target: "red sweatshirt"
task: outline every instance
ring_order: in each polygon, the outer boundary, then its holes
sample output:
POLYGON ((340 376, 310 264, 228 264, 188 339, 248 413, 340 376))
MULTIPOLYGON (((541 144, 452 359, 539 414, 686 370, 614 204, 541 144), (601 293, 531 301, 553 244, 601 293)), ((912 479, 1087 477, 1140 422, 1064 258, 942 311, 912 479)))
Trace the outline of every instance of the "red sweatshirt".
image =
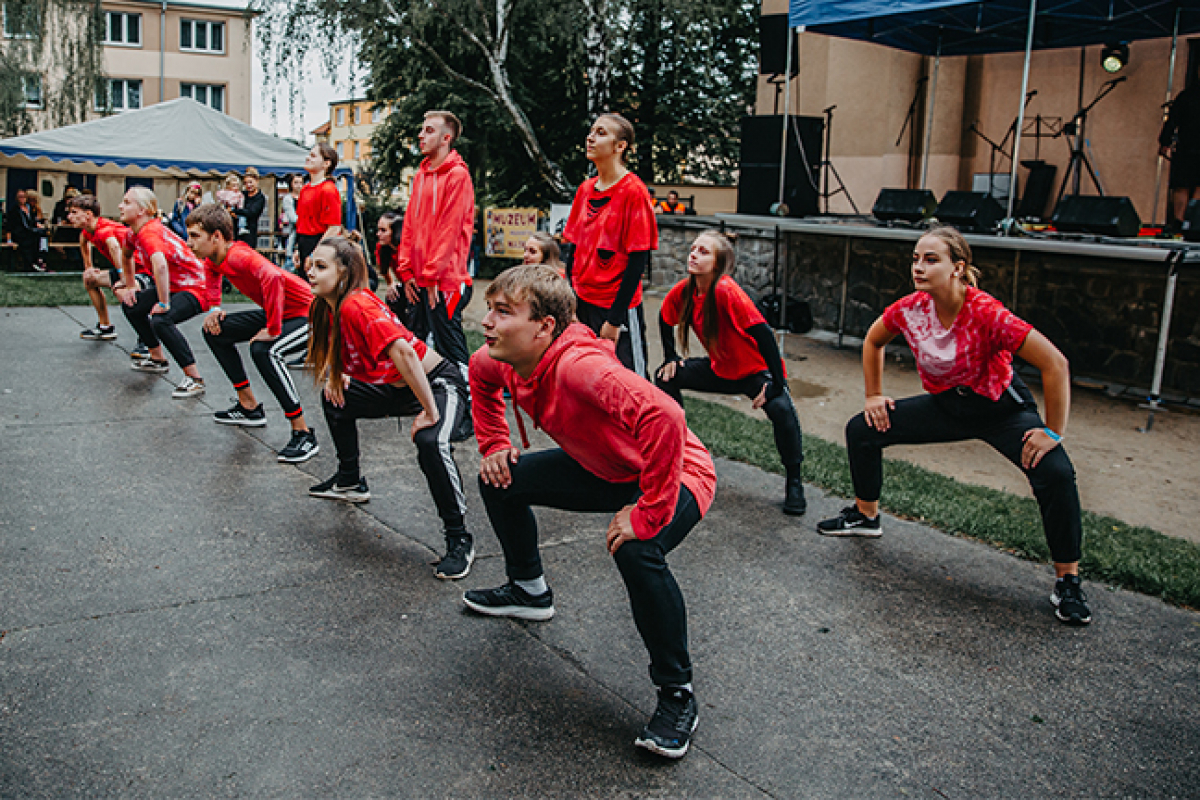
POLYGON ((224 260, 218 266, 208 259, 204 261, 207 272, 207 301, 211 307, 220 305, 222 277, 227 277, 236 289, 266 311, 268 333, 276 338, 280 335, 283 320, 307 316, 313 299, 311 287, 297 276, 276 266, 244 242, 238 241, 231 245, 224 260))
POLYGON ((600 339, 586 326, 575 322, 546 351, 529 379, 522 379, 510 365, 491 359, 486 344, 472 356, 469 369, 474 423, 479 450, 484 457, 511 445, 503 392, 507 388, 519 411, 528 414, 535 426, 545 431, 564 451, 597 477, 615 484, 637 481, 643 492, 630 517, 636 537, 650 540, 673 519, 681 482, 694 494, 702 513, 706 513, 715 495, 716 476, 712 459, 700 440, 687 427, 682 409, 665 394, 623 366, 615 356, 614 343, 600 339))
MULTIPOLYGON (((111 238, 115 238, 122 249, 133 248, 133 234, 127 227, 122 224, 106 218, 98 218, 95 231, 90 233, 84 228, 80 228, 81 245, 86 242, 94 246, 108 263, 112 264, 107 242, 111 238)), ((150 270, 142 260, 141 255, 135 251, 134 256, 134 274, 151 274, 150 270)))
POLYGON ((167 262, 169 274, 169 293, 187 292, 193 295, 201 305, 201 310, 206 311, 208 307, 207 300, 206 270, 203 264, 177 235, 165 227, 158 218, 148 220, 131 239, 135 257, 140 256, 146 265, 153 271, 152 255, 157 253, 163 255, 167 262))
POLYGON ((425 288, 434 287, 447 294, 459 291, 472 282, 467 269, 475 212, 473 185, 466 164, 456 150, 451 152, 437 169, 431 169, 426 157, 414 179, 409 203, 407 207, 397 259, 397 273, 403 280, 414 276, 418 286, 425 288))

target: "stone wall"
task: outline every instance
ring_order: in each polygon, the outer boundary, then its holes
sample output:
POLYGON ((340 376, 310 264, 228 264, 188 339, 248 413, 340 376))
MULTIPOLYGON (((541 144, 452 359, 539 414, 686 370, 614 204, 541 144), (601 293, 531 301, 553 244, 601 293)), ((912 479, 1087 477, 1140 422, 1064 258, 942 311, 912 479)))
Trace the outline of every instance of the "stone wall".
MULTIPOLYGON (((1041 331, 1070 358, 1073 374, 1119 385, 1148 388, 1152 381, 1166 282, 1166 269, 1163 263, 1020 251, 979 247, 973 257, 982 274, 980 286, 1041 331)), ((910 272, 912 244, 904 241, 873 240, 804 234, 786 234, 779 245, 779 263, 787 265, 788 294, 810 302, 816 328, 838 333, 845 270, 847 277, 844 334, 861 338, 886 305, 912 291, 910 272), (846 243, 851 246, 846 269, 846 243)), ((1169 396, 1200 397, 1200 266, 1186 266, 1178 279, 1162 392, 1169 396)), ((738 267, 734 277, 755 298, 771 291, 775 253, 773 232, 737 229, 738 267)), ((689 222, 660 219, 660 248, 654 257, 651 284, 666 287, 683 278, 687 248, 703 227, 717 227, 691 217, 689 222)))

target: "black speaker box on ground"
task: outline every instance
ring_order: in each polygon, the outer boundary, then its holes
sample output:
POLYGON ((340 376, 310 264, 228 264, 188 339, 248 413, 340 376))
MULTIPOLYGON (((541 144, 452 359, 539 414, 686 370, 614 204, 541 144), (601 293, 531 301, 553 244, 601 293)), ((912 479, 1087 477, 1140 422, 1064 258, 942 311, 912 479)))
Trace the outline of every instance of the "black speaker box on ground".
POLYGON ((1054 212, 1051 222, 1059 232, 1074 232, 1116 237, 1136 237, 1140 231, 1141 221, 1128 197, 1069 195, 1062 198, 1054 212))
POLYGON ((791 67, 790 72, 785 66, 787 59, 788 14, 760 15, 760 58, 759 73, 765 75, 782 75, 786 72, 791 76, 798 75, 798 49, 793 42, 791 67))
POLYGON ((1200 242, 1200 199, 1193 199, 1188 202, 1182 222, 1181 227, 1184 240, 1190 242, 1200 242))
POLYGON ((992 231, 1004 216, 1005 211, 996 200, 984 192, 950 191, 945 194, 937 206, 936 215, 941 223, 954 226, 963 231, 986 233, 992 231))
POLYGON ((877 219, 883 221, 897 221, 918 222, 933 215, 937 205, 935 196, 928 190, 916 190, 883 188, 878 196, 872 209, 872 215, 877 219))
MULTIPOLYGON (((779 196, 780 162, 783 115, 742 117, 737 212, 741 214, 769 215, 779 196)), ((818 214, 818 183, 824 125, 824 118, 792 116, 787 144, 786 163, 784 169, 784 202, 788 207, 788 216, 799 217, 818 214)))

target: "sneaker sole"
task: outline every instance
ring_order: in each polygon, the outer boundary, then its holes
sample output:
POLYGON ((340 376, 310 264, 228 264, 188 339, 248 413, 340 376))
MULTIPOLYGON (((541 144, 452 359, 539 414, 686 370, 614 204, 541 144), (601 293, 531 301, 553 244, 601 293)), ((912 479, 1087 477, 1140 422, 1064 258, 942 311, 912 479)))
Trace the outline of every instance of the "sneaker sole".
POLYGON ((663 747, 652 739, 644 739, 639 736, 635 740, 634 745, 642 748, 661 756, 672 759, 678 759, 683 757, 688 751, 690 747, 690 737, 695 731, 698 724, 698 714, 693 723, 689 736, 689 741, 679 748, 672 749, 663 747))
POLYGON ((455 574, 444 573, 435 567, 435 577, 442 580, 457 580, 467 576, 469 573, 474 560, 474 552, 468 558, 466 566, 462 572, 455 574))
POLYGON ((882 528, 869 529, 859 528, 854 528, 835 530, 825 530, 818 528, 817 532, 824 536, 846 538, 879 538, 882 534, 882 528))
POLYGON ((218 424, 242 427, 265 427, 267 423, 266 419, 258 420, 238 420, 222 419, 214 416, 214 422, 218 424))
POLYGON ((197 391, 190 391, 182 393, 176 391, 171 394, 173 399, 187 399, 192 397, 196 397, 205 393, 204 388, 197 391))
POLYGON ((319 453, 319 444, 307 453, 300 456, 290 457, 292 456, 285 456, 281 454, 277 455, 277 461, 281 463, 303 463, 311 459, 319 453))
POLYGON ((367 503, 370 499, 370 495, 366 494, 338 492, 314 492, 310 491, 309 496, 317 498, 335 500, 355 504, 367 503))
POLYGON ((794 516, 802 516, 806 514, 807 510, 807 506, 795 508, 790 508, 785 505, 782 510, 785 515, 794 516))
POLYGON ((147 368, 142 360, 131 364, 131 371, 140 372, 144 374, 148 374, 161 375, 166 374, 170 371, 169 367, 161 367, 147 368))
POLYGON ((464 597, 464 604, 471 610, 484 615, 496 617, 504 617, 534 621, 545 621, 551 619, 555 614, 555 608, 536 608, 524 606, 509 606, 495 607, 479 605, 464 597))

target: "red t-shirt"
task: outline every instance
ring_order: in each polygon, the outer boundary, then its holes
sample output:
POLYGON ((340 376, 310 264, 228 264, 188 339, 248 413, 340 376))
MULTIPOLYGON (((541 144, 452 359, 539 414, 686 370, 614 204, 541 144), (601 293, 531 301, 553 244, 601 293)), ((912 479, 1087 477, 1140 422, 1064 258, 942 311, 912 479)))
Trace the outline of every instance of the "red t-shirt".
POLYGON ((333 180, 329 179, 315 185, 309 184, 304 186, 297 201, 297 213, 296 232, 302 235, 322 235, 330 226, 340 226, 342 221, 341 208, 341 197, 333 180))
POLYGON ((294 274, 278 267, 245 243, 238 241, 231 245, 224 260, 218 266, 206 259, 204 264, 208 270, 207 294, 210 306, 220 305, 221 276, 227 277, 237 290, 261 307, 266 312, 268 333, 276 337, 280 335, 283 320, 307 316, 314 296, 309 284, 294 274))
MULTIPOLYGON (((596 190, 597 177, 585 181, 577 190, 571 212, 563 234, 565 240, 575 245, 572 273, 572 283, 578 297, 588 303, 606 309, 611 307, 617 296, 631 253, 658 249, 658 230, 650 196, 644 183, 634 173, 629 173, 603 192, 596 190)), ((631 308, 640 304, 643 298, 640 282, 631 301, 631 308)))
POLYGON ((135 256, 140 256, 151 272, 153 267, 151 257, 155 253, 161 253, 167 261, 169 272, 169 293, 187 292, 195 296, 204 311, 208 309, 206 271, 204 265, 175 233, 167 229, 156 217, 148 221, 132 238, 135 256))
POLYGON ((936 313, 932 297, 926 292, 915 292, 895 302, 884 311, 881 319, 890 333, 903 335, 913 352, 923 386, 929 393, 936 394, 962 386, 995 402, 1013 380, 1012 354, 1020 348, 1033 328, 988 294, 968 286, 963 307, 949 329, 944 328, 936 313))
POLYGON ((365 289, 360 289, 347 296, 343 301, 340 312, 340 326, 343 339, 342 352, 344 374, 368 384, 388 384, 403 383, 403 378, 386 352, 393 342, 403 339, 413 347, 419 358, 424 359, 428 348, 412 334, 377 296, 365 289))
MULTIPOLYGON (((723 275, 715 285, 718 320, 718 347, 709 352, 713 372, 719 377, 729 380, 736 380, 769 370, 755 339, 747 332, 751 327, 765 323, 765 319, 751 300, 731 276, 723 275)), ((660 314, 664 322, 674 327, 679 324, 684 295, 689 281, 685 279, 674 286, 663 301, 660 314)), ((706 295, 697 293, 694 298, 691 326, 697 337, 702 337, 704 317, 703 311, 706 295)))
MULTIPOLYGON (((127 227, 117 222, 102 217, 97 219, 96 231, 90 233, 84 228, 80 228, 81 244, 86 241, 95 247, 105 260, 113 266, 108 249, 107 240, 115 237, 121 249, 133 248, 132 233, 127 227)), ((134 261, 135 273, 150 274, 149 270, 139 254, 135 250, 134 261)))

